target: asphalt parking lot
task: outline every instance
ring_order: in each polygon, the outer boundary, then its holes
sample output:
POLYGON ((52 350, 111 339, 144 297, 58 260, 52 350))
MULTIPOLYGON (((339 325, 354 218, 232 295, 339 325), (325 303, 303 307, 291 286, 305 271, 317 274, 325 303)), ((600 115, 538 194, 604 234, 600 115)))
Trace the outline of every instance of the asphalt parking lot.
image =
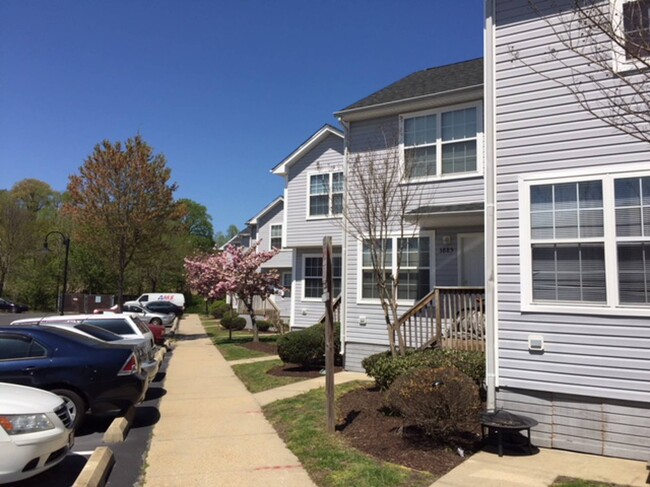
MULTIPOLYGON (((60 464, 42 474, 23 481, 5 485, 12 487, 31 487, 47 485, 51 487, 68 487, 72 485, 95 449, 101 446, 108 446, 114 454, 115 464, 105 485, 118 487, 137 485, 143 470, 144 458, 147 451, 153 428, 160 418, 158 408, 161 398, 165 395, 164 382, 167 365, 173 352, 169 351, 164 358, 159 372, 149 387, 144 401, 136 407, 133 422, 124 442, 118 443, 103 443, 103 436, 114 418, 110 416, 102 417, 89 416, 75 435, 75 443, 73 449, 60 464)), ((0 325, 8 324, 16 319, 42 315, 30 313, 14 314, 0 313, 0 325)))

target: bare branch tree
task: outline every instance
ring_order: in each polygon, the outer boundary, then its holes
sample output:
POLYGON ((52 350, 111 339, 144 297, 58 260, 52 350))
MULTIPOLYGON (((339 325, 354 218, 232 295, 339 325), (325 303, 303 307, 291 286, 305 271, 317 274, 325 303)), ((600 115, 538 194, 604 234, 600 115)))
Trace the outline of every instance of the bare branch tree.
POLYGON ((404 336, 399 324, 398 304, 402 255, 408 238, 414 237, 418 230, 418 218, 414 215, 409 215, 410 211, 419 206, 420 200, 420 185, 407 183, 408 169, 401 164, 399 146, 383 134, 382 141, 373 149, 348 155, 345 189, 346 196, 343 214, 346 231, 353 237, 361 241, 364 249, 363 256, 369 256, 372 269, 373 279, 384 316, 391 353, 395 356, 398 352, 403 355, 406 349, 404 336), (393 272, 391 260, 392 253, 396 253, 396 267, 393 272), (392 248, 392 240, 394 236, 398 236, 396 248, 392 248))
POLYGON ((519 51, 511 49, 513 57, 527 66, 537 74, 564 87, 572 94, 583 109, 608 125, 643 142, 650 142, 650 0, 623 1, 595 0, 528 0, 529 5, 553 32, 563 49, 549 48, 547 53, 550 60, 557 61, 571 75, 566 78, 557 77, 557 72, 548 72, 531 61, 519 51), (585 62, 575 63, 575 54, 585 62))

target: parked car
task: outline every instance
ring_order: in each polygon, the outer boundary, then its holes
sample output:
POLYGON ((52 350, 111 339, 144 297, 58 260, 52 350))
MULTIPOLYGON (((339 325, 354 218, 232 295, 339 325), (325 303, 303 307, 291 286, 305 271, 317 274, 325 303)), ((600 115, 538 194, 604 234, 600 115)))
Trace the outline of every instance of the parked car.
MULTIPOLYGON (((183 307, 177 305, 171 302, 167 301, 151 301, 142 306, 152 312, 170 314, 168 313, 173 313, 177 317, 181 317, 184 311, 183 307)), ((134 302, 128 302, 124 304, 137 304, 134 302)))
MULTIPOLYGON (((152 321, 147 322, 149 323, 144 322, 145 326, 147 326, 153 335, 154 339, 154 344, 163 346, 165 341, 166 335, 166 330, 164 325, 155 323, 152 321)), ((122 312, 120 306, 116 306, 106 309, 98 308, 93 310, 93 314, 108 314, 112 313, 114 314, 118 314, 122 312)), ((127 313, 132 319, 136 320, 141 321, 137 313, 127 313)))
POLYGON ((107 343, 68 330, 52 327, 29 325, 0 326, 0 381, 46 389, 60 396, 64 401, 75 428, 82 422, 88 410, 96 414, 121 412, 142 399, 146 390, 147 378, 131 345, 107 343))
POLYGON ((25 312, 29 310, 28 306, 22 305, 17 304, 5 298, 0 298, 0 311, 10 312, 14 313, 18 313, 25 312))
POLYGON ((46 391, 30 387, 0 382, 0 484, 19 481, 36 475, 60 463, 73 445, 74 437, 71 418, 63 400, 58 396, 46 391))
POLYGON ((82 335, 102 341, 112 343, 117 343, 125 345, 131 345, 139 360, 142 368, 147 375, 148 380, 152 382, 160 367, 160 364, 157 360, 149 358, 149 353, 145 338, 125 338, 122 336, 105 329, 86 322, 70 322, 63 320, 57 320, 51 321, 39 319, 24 319, 12 322, 11 325, 30 325, 47 326, 63 328, 82 335))
POLYGON ((67 315, 61 316, 57 315, 13 321, 12 325, 36 324, 40 325, 61 324, 66 327, 72 324, 81 324, 92 325, 109 331, 120 336, 124 340, 123 344, 137 345, 138 358, 150 381, 154 379, 160 365, 155 357, 155 343, 153 334, 146 325, 136 318, 135 319, 127 314, 111 314, 93 315, 67 315))
POLYGON ((152 311, 137 303, 131 305, 127 302, 122 307, 122 312, 136 314, 144 323, 151 323, 168 327, 172 326, 176 317, 176 315, 172 313, 161 313, 152 311))

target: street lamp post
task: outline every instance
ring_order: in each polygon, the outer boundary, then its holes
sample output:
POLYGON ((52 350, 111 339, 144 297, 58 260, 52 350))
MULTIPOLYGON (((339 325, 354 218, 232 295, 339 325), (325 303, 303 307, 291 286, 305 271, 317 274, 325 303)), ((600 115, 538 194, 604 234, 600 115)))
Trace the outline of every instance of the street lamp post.
POLYGON ((46 235, 44 243, 44 249, 49 251, 48 244, 48 238, 53 234, 59 235, 65 248, 65 253, 63 275, 63 282, 61 296, 59 300, 59 309, 60 315, 64 315, 64 302, 67 285, 68 261, 70 245, 70 238, 65 235, 61 232, 57 231, 51 231, 46 235))

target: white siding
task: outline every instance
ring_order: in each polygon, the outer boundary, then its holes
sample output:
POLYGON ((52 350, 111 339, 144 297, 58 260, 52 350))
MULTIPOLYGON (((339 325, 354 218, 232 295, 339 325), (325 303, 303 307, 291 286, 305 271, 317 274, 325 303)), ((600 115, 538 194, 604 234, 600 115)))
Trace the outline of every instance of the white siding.
MULTIPOLYGON (((267 251, 271 250, 271 226, 277 224, 283 224, 284 216, 284 204, 280 202, 258 219, 257 228, 257 239, 261 241, 258 250, 263 251, 267 251)), ((261 266, 263 268, 291 268, 292 264, 292 249, 283 248, 278 254, 261 266)), ((284 241, 282 246, 286 247, 284 241)))

